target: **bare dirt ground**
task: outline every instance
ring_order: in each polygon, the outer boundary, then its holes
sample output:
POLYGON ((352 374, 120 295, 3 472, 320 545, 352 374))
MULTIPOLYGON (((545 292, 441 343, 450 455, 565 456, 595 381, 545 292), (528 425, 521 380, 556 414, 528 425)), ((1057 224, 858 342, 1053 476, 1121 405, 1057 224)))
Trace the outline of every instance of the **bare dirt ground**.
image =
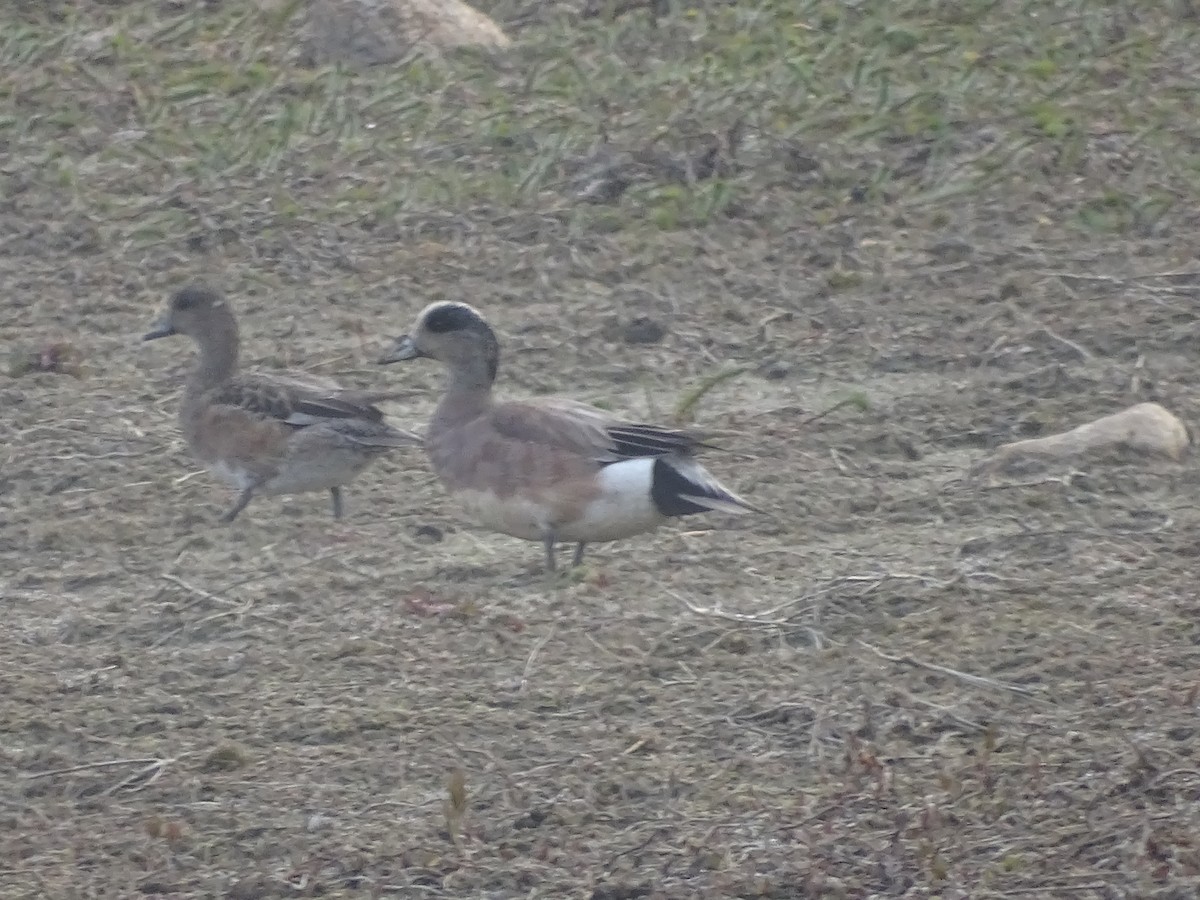
POLYGON ((1200 304, 1197 21, 1191 4, 706 3, 582 18, 575 3, 481 3, 515 40, 507 54, 418 59, 356 73, 300 67, 287 14, 229 2, 5 3, 0 20, 0 340, 13 366, 0 379, 0 774, 0 897, 649 897, 1194 897, 1200 889, 1200 658, 1196 584, 1200 481, 1193 462, 1086 461, 978 481, 967 472, 989 449, 1154 399, 1195 423, 1200 304), (258 500, 232 528, 215 523, 230 494, 187 458, 173 414, 190 347, 136 342, 172 287, 200 275, 225 287, 241 315, 248 365, 290 366, 412 393, 388 408, 401 425, 425 421, 441 381, 434 367, 375 368, 377 349, 431 299, 466 298, 493 318, 504 338, 503 391, 565 393, 643 417, 669 418, 679 397, 727 365, 745 369, 701 398, 695 417, 728 450, 705 461, 768 514, 694 521, 597 550, 580 579, 552 591, 535 575, 540 549, 464 524, 417 454, 397 453, 350 488, 347 523, 333 526, 322 495, 258 500))

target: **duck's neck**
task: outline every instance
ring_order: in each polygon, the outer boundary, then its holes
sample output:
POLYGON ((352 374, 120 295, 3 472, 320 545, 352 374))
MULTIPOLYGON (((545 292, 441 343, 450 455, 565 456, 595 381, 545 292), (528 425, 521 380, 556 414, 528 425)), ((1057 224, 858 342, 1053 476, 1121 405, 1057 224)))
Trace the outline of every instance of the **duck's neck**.
POLYGON ((441 429, 450 428, 476 418, 487 410, 492 401, 492 391, 496 368, 483 360, 470 365, 455 367, 449 370, 449 383, 435 413, 434 428, 441 429))
POLYGON ((195 338, 199 353, 196 364, 188 378, 185 390, 185 405, 196 402, 209 390, 229 380, 237 372, 239 351, 239 338, 236 323, 231 316, 222 317, 201 335, 195 338))

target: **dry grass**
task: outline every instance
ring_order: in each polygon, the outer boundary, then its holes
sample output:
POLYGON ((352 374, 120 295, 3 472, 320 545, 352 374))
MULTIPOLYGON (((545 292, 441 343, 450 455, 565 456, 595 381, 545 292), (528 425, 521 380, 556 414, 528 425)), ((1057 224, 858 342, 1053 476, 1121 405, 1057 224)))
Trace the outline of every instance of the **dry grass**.
POLYGON ((502 58, 468 53, 357 72, 302 68, 289 9, 266 14, 249 2, 6 3, 0 18, 0 271, 5 306, 0 394, 0 592, 6 629, 0 765, 0 896, 9 897, 173 896, 282 897, 1194 897, 1200 883, 1195 544, 1199 482, 1192 463, 1106 464, 982 485, 964 474, 989 449, 1152 399, 1193 423, 1200 288, 1196 22, 1189 4, 702 2, 581 19, 571 3, 479 3, 515 40, 502 58), (199 273, 219 281, 242 312, 249 360, 412 390, 393 410, 401 424, 427 416, 440 374, 419 364, 397 372, 370 365, 378 345, 431 299, 468 297, 498 322, 507 392, 561 391, 636 415, 690 418, 725 449, 710 465, 768 515, 688 524, 598 551, 587 573, 547 594, 534 546, 465 528, 416 455, 397 454, 349 491, 347 527, 331 527, 323 496, 261 501, 229 529, 214 524, 227 496, 186 459, 173 418, 183 352, 135 343, 168 288, 199 273))

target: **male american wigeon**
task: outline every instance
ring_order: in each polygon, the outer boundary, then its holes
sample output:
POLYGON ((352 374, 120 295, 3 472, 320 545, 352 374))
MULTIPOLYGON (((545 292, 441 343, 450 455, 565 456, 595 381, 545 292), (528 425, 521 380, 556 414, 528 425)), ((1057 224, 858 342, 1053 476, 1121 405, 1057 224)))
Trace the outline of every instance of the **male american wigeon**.
POLYGON ((495 402, 492 391, 499 364, 499 343, 491 327, 475 309, 463 303, 437 302, 423 309, 410 334, 400 338, 379 359, 383 364, 423 357, 439 360, 449 369, 449 384, 435 411, 424 442, 435 473, 480 524, 507 535, 544 543, 547 569, 555 569, 554 547, 558 541, 577 542, 573 563, 579 566, 587 543, 615 540, 650 531, 670 517, 713 511, 742 513, 755 509, 721 484, 691 457, 702 445, 697 436, 681 430, 622 421, 597 408, 567 400, 545 398, 522 402, 495 402))
POLYGON ((179 416, 183 434, 195 458, 241 492, 235 503, 222 517, 223 522, 232 522, 254 497, 329 490, 335 519, 343 517, 342 488, 381 455, 396 447, 421 442, 418 436, 389 426, 374 404, 390 395, 343 390, 333 383, 298 377, 238 372, 239 338, 235 317, 222 293, 204 284, 192 284, 174 292, 167 311, 142 340, 151 340, 179 334, 192 338, 199 350, 198 362, 186 381, 179 416))

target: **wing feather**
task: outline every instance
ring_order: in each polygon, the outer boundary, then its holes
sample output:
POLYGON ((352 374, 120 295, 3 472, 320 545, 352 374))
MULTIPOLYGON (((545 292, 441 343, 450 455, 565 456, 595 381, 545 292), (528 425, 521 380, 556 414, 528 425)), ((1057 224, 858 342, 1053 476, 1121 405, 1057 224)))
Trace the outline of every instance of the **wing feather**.
POLYGON ((244 375, 235 377, 215 388, 208 399, 214 405, 235 407, 263 419, 274 419, 298 428, 318 424, 352 420, 368 423, 383 423, 384 414, 373 403, 390 395, 335 389, 323 389, 292 378, 276 378, 260 375, 244 375))
POLYGON ((688 431, 637 423, 624 422, 597 408, 567 400, 545 400, 534 402, 512 402, 497 404, 492 411, 492 425, 507 439, 552 446, 605 464, 637 458, 652 458, 675 454, 686 455, 702 445, 698 436, 688 431))

